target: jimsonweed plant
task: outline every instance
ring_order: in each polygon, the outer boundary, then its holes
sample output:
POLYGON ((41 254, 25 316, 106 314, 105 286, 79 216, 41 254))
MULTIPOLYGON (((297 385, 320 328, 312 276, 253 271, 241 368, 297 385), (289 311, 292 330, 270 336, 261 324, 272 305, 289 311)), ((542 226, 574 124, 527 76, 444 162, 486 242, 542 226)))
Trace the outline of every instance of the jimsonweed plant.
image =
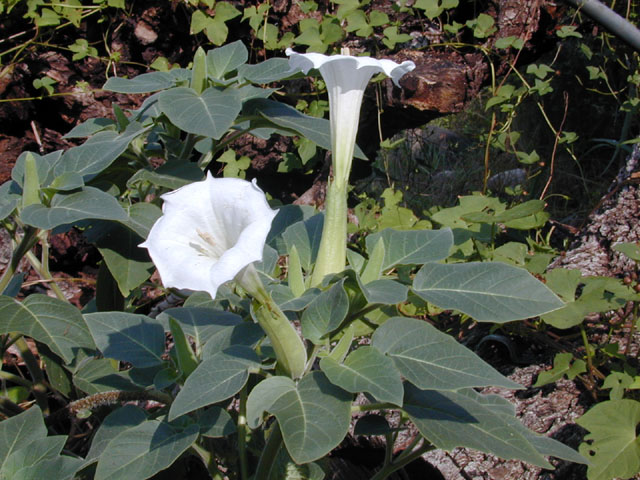
MULTIPOLYGON (((353 414, 360 415, 355 434, 384 436, 388 455, 373 479, 381 480, 431 449, 464 446, 551 469, 546 455, 583 463, 582 456, 555 440, 537 435, 518 423, 507 400, 475 390, 487 386, 522 388, 425 320, 424 315, 405 316, 402 311, 424 311, 426 306, 460 312, 480 322, 502 323, 537 316, 563 307, 563 301, 525 270, 500 262, 462 262, 454 255, 459 244, 451 228, 402 230, 388 228, 367 235, 360 249, 346 248, 346 231, 330 228, 346 218, 346 200, 322 213, 309 206, 284 205, 274 211, 256 182, 211 176, 209 165, 239 135, 248 132, 265 137, 275 132, 300 135, 334 152, 333 183, 346 187, 355 129, 346 141, 323 119, 313 119, 268 98, 274 90, 259 85, 291 76, 297 70, 332 65, 336 92, 346 88, 344 65, 374 64, 372 60, 345 59, 304 66, 308 58, 275 59, 256 65, 246 65, 246 49, 238 43, 195 55, 192 68, 142 75, 133 79, 110 79, 104 88, 126 92, 153 93, 138 111, 126 113, 115 107, 116 120, 96 119, 75 128, 71 136, 90 136, 82 146, 46 155, 26 152, 18 159, 10 181, 0 186, 0 218, 14 242, 14 255, 0 282, 0 324, 4 350, 15 344, 30 374, 26 379, 4 370, 3 379, 22 388, 33 401, 26 410, 6 395, 0 408, 7 420, 0 423, 0 478, 40 478, 55 468, 59 478, 144 479, 196 456, 212 478, 250 479, 325 478, 328 456, 349 433, 353 414), (69 303, 48 270, 48 235, 75 227, 102 253, 95 300, 80 310, 69 303), (97 427, 88 450, 61 455, 66 436, 54 435, 70 420, 81 429, 83 420, 97 427), (24 276, 16 270, 24 257, 56 295, 33 294, 17 300, 24 276), (411 422, 420 433, 406 450, 394 457, 397 433, 411 422), (151 287, 167 293, 167 308, 150 310, 145 294, 151 287), (325 242, 345 245, 340 265, 322 254, 325 242), (149 282, 155 263, 164 286, 149 282), (27 345, 24 336, 34 339, 41 363, 27 345), (398 412, 399 423, 390 423, 390 412, 398 412)), ((331 102, 331 123, 358 122, 352 111, 345 120, 336 100, 331 102)), ((357 83, 361 91, 378 63, 357 83)))

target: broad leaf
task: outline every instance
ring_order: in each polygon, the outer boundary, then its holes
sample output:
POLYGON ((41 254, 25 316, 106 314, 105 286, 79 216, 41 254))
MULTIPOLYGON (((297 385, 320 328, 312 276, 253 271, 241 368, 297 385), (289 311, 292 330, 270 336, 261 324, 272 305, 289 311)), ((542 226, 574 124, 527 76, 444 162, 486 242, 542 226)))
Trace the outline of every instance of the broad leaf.
POLYGON ((37 407, 32 407, 20 414, 0 422, 0 464, 3 464, 12 453, 47 435, 47 431, 41 410, 37 407))
POLYGON ((236 425, 228 412, 220 407, 214 406, 200 413, 197 418, 197 423, 200 429, 200 435, 211 438, 218 438, 230 435, 236 432, 236 425))
POLYGON ((219 139, 224 135, 234 122, 241 108, 241 103, 233 91, 222 91, 212 87, 207 89, 199 95, 192 89, 185 87, 179 87, 162 92, 159 98, 159 107, 176 126, 189 133, 219 139))
POLYGON ((289 226, 282 235, 284 241, 288 251, 293 245, 295 245, 299 255, 302 267, 308 272, 314 263, 318 253, 324 220, 324 214, 317 214, 312 217, 289 226))
POLYGON ((206 56, 208 73, 215 79, 223 79, 225 75, 231 72, 247 62, 248 58, 248 51, 244 44, 239 40, 215 49, 208 51, 206 56))
POLYGON ((111 412, 103 421, 94 436, 91 443, 91 447, 85 459, 85 466, 96 462, 111 440, 121 433, 144 422, 147 418, 146 413, 141 409, 133 405, 126 405, 111 412))
POLYGON ((301 324, 303 336, 309 340, 317 344, 323 342, 323 337, 337 328, 345 318, 349 309, 349 299, 344 287, 344 279, 335 284, 328 290, 315 297, 306 309, 301 318, 301 324))
POLYGON ((32 155, 35 159, 39 182, 41 186, 48 186, 53 177, 52 172, 54 166, 61 158, 63 151, 59 150, 42 156, 34 152, 24 152, 20 154, 11 172, 11 177, 19 186, 23 187, 25 164, 27 155, 32 155))
POLYGON ((520 385, 504 377, 474 353, 460 344, 452 337, 441 332, 425 321, 416 319, 401 317, 392 317, 376 330, 372 338, 372 345, 392 358, 396 367, 404 377, 418 387, 423 389, 454 390, 467 387, 479 387, 492 385, 510 388, 522 388, 520 385))
POLYGON ((321 292, 318 288, 313 288, 306 290, 301 296, 297 297, 294 295, 289 286, 281 284, 274 284, 267 288, 274 300, 283 311, 300 311, 306 308, 321 292))
POLYGON ((546 286, 523 269, 497 262, 471 262, 462 264, 439 264, 433 263, 425 264, 416 275, 413 285, 414 292, 425 300, 443 309, 454 309, 467 314, 478 321, 501 323, 538 316, 561 307, 565 304, 546 286))
POLYGON ((115 127, 116 123, 114 120, 107 118, 91 118, 76 126, 70 131, 62 137, 63 139, 80 138, 85 138, 110 127, 115 127))
POLYGON ((18 185, 12 181, 8 181, 0 185, 0 220, 3 220, 9 216, 15 210, 22 198, 21 193, 22 193, 18 185))
POLYGON ((288 377, 274 376, 260 382, 251 392, 247 401, 247 417, 249 426, 254 429, 260 424, 263 412, 267 411, 276 416, 288 451, 294 461, 299 464, 311 462, 324 456, 340 443, 348 431, 350 419, 351 394, 330 383, 323 373, 315 371, 306 375, 296 384, 288 377))
POLYGON ((446 259, 453 244, 453 232, 448 228, 438 230, 413 230, 401 231, 389 229, 367 236, 366 241, 367 251, 371 253, 377 242, 382 239, 385 246, 385 254, 381 270, 386 270, 397 265, 420 265, 430 262, 435 262, 446 259))
POLYGON ((236 326, 242 324, 242 318, 234 313, 202 307, 180 307, 166 310, 158 316, 158 320, 162 322, 166 331, 170 330, 167 317, 175 319, 179 323, 185 334, 191 336, 194 340, 198 352, 212 337, 221 335, 222 331, 229 331, 222 336, 226 338, 236 326))
POLYGON ((55 177, 67 172, 73 172, 82 176, 87 180, 92 178, 104 170, 120 156, 126 150, 133 139, 145 132, 148 129, 133 121, 122 134, 112 131, 101 131, 91 137, 82 145, 68 149, 54 167, 55 177))
POLYGON ((240 346, 235 346, 218 353, 203 361, 189 376, 171 406, 169 413, 169 421, 198 408, 225 400, 236 394, 245 385, 249 374, 248 370, 252 368, 260 368, 260 360, 251 348, 240 346))
POLYGON ((84 315, 96 345, 105 357, 128 362, 138 367, 148 367, 164 363, 162 357, 165 350, 165 336, 163 327, 159 322, 146 316, 120 312, 110 312, 106 313, 92 313, 84 315))
MULTIPOLYGON (((330 126, 329 121, 324 119, 305 115, 294 108, 283 103, 265 99, 256 99, 250 101, 245 104, 245 109, 249 113, 262 115, 266 119, 280 127, 296 133, 312 141, 321 147, 327 150, 331 150, 330 126)), ((354 155, 357 158, 366 160, 366 157, 360 148, 356 145, 354 155)))
POLYGON ((395 367, 392 359, 385 355, 375 348, 370 346, 364 346, 350 353, 342 365, 330 357, 323 358, 320 363, 320 367, 332 383, 352 393, 367 392, 374 396, 379 402, 388 402, 398 405, 402 405, 403 395, 402 379, 400 373, 395 367))
POLYGON ((549 464, 530 442, 524 426, 519 423, 515 417, 510 422, 505 415, 505 400, 495 395, 482 395, 470 389, 449 392, 419 389, 410 384, 405 384, 404 410, 423 436, 438 448, 450 451, 456 447, 466 447, 493 454, 505 459, 517 459, 549 469, 549 464))
POLYGON ((272 58, 257 64, 253 65, 244 64, 238 68, 238 75, 243 78, 253 83, 261 84, 265 84, 280 80, 287 77, 291 74, 291 70, 288 59, 284 58, 272 58))
POLYGON ((368 303, 372 304, 393 305, 403 302, 407 299, 408 291, 408 287, 400 283, 390 279, 379 279, 363 285, 358 278, 359 285, 368 303))
POLYGON ((90 348, 95 348, 94 344, 86 324, 78 309, 66 302, 40 294, 29 295, 22 303, 8 296, 0 296, 0 333, 5 334, 12 332, 18 332, 44 343, 67 363, 72 362, 76 351, 83 347, 90 348))
POLYGON ((71 479, 75 473, 82 465, 82 460, 59 455, 67 438, 62 436, 47 437, 47 431, 41 411, 36 407, 31 407, 23 413, 5 420, 0 425, 0 478, 32 480, 38 480, 49 475, 52 471, 56 471, 56 478, 63 480, 71 479))
POLYGON ((55 478, 62 480, 71 480, 83 464, 83 460, 66 456, 59 456, 66 441, 66 436, 52 436, 42 438, 30 443, 15 451, 7 458, 0 469, 0 479, 40 480, 49 476, 55 471, 55 478))
POLYGON ((144 181, 149 182, 157 186, 168 188, 174 190, 191 183, 202 180, 203 176, 203 172, 195 163, 184 161, 170 160, 154 170, 140 169, 127 181, 127 186, 131 186, 138 182, 144 181))
POLYGON ((148 420, 136 426, 121 432, 110 441, 100 456, 95 475, 95 480, 141 480, 149 478, 168 467, 197 439, 199 431, 198 426, 193 424, 183 429, 165 422, 161 422, 157 420, 148 420))
POLYGON ((272 222, 271 229, 267 237, 267 244, 275 248, 280 255, 285 255, 287 252, 287 246, 283 240, 282 235, 288 227, 298 222, 306 220, 317 213, 313 207, 306 205, 285 205, 279 208, 277 213, 272 222))
POLYGON ((92 358, 82 362, 73 376, 73 382, 75 386, 89 395, 101 392, 117 390, 128 391, 137 391, 153 385, 155 376, 161 367, 160 365, 144 368, 132 368, 122 371, 118 371, 114 366, 112 360, 105 358, 92 358))
POLYGON ((95 219, 127 221, 127 214, 114 197, 93 187, 84 187, 82 191, 66 195, 55 194, 50 209, 40 204, 29 205, 21 211, 21 218, 24 223, 45 230, 49 230, 62 225, 71 224, 80 220, 89 219, 95 219))
POLYGON ((594 406, 575 422, 589 431, 580 447, 580 452, 591 461, 587 474, 588 480, 608 480, 619 477, 628 479, 640 470, 640 439, 637 432, 637 426, 640 422, 640 402, 629 399, 604 401, 594 406))
POLYGON ((120 93, 134 94, 141 93, 148 93, 169 88, 174 85, 175 80, 171 74, 167 72, 153 72, 141 74, 131 79, 119 77, 112 77, 107 80, 103 87, 104 90, 120 93))
POLYGON ((146 249, 138 247, 145 239, 123 225, 112 222, 104 222, 100 229, 100 235, 94 242, 104 259, 113 277, 116 281, 123 297, 127 297, 131 291, 147 280, 153 274, 154 266, 146 249))

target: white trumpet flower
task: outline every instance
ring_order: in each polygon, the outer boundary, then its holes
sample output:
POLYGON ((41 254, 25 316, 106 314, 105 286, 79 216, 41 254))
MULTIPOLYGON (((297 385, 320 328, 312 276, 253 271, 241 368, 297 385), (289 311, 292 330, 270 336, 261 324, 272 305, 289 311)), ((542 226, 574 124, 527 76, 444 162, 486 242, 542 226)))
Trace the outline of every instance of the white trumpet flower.
MULTIPOLYGON (((261 260, 266 239, 276 212, 270 208, 263 192, 254 183, 234 178, 213 178, 209 173, 205 180, 187 185, 164 195, 163 214, 153 226, 146 241, 140 245, 148 250, 165 286, 207 292, 214 298, 220 285, 232 280, 253 279, 254 275, 246 275, 247 266, 261 260)), ((250 284, 246 290, 255 290, 250 284)))
POLYGON ((374 74, 383 73, 391 78, 397 86, 401 77, 415 68, 415 64, 409 60, 399 64, 391 60, 343 55, 328 56, 317 53, 299 54, 287 48, 291 70, 300 70, 306 74, 312 69, 318 69, 324 79, 328 92, 330 108, 330 126, 332 142, 332 157, 333 177, 330 181, 327 193, 325 219, 320 247, 312 281, 313 284, 319 284, 326 275, 344 270, 346 256, 347 216, 347 189, 358 127, 360 111, 365 88, 374 74))

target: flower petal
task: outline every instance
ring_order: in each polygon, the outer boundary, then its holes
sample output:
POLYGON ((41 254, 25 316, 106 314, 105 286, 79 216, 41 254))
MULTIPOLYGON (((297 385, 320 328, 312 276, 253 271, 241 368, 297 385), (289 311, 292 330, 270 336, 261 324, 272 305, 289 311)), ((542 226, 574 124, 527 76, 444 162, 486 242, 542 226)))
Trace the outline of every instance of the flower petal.
MULTIPOLYGON (((285 52, 290 57, 289 62, 291 68, 295 71, 300 70, 306 74, 312 69, 319 69, 331 65, 331 68, 336 68, 349 71, 352 73, 356 70, 367 69, 371 71, 369 78, 376 73, 384 73, 393 80, 395 84, 399 86, 399 81, 401 77, 415 68, 415 64, 411 61, 405 61, 400 64, 388 59, 377 59, 363 56, 333 55, 329 56, 317 53, 309 53, 301 54, 296 52, 289 48, 285 52)), ((328 81, 323 72, 323 78, 328 81)), ((364 85, 366 86, 368 78, 364 85)))
POLYGON ((140 246, 148 249, 166 287, 206 291, 214 298, 220 285, 235 278, 247 265, 262 259, 262 254, 267 235, 276 212, 269 207, 264 194, 255 183, 233 178, 214 178, 209 174, 204 181, 196 182, 164 195, 163 215, 153 226, 146 241, 140 246))

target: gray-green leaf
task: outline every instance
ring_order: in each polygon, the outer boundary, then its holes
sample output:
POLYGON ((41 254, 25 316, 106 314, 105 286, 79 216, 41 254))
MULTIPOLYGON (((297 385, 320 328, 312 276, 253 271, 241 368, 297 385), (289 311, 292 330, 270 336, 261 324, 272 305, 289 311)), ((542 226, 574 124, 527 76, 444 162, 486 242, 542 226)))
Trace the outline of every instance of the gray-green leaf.
POLYGON ((515 417, 509 422, 504 414, 505 400, 494 395, 482 395, 470 389, 454 391, 421 390, 407 383, 405 387, 404 410, 423 436, 437 447, 449 451, 458 446, 471 448, 496 455, 505 459, 517 459, 549 469, 549 464, 527 439, 526 430, 515 417))
POLYGON ((222 91, 212 87, 206 89, 200 96, 192 89, 185 87, 178 87, 162 92, 159 98, 159 105, 161 109, 174 124, 186 132, 216 139, 220 139, 232 125, 241 109, 241 103, 232 90, 222 91))
POLYGON ((100 312, 83 315, 96 345, 105 357, 128 362, 138 367, 148 367, 163 363, 162 356, 165 350, 165 338, 163 326, 157 321, 146 316, 121 312, 100 312))
POLYGON ((306 375, 296 384, 289 377, 275 376, 262 381, 251 392, 247 401, 247 414, 248 424, 254 429, 260 424, 263 412, 268 411, 276 416, 288 451, 294 461, 299 464, 311 462, 324 456, 341 442, 348 431, 350 419, 351 394, 330 383, 322 372, 315 371, 306 375))
POLYGON ((367 236, 366 241, 367 250, 370 255, 379 239, 383 240, 385 247, 385 255, 381 270, 386 270, 397 265, 419 265, 430 262, 434 262, 446 259, 453 244, 453 235, 450 228, 445 228, 438 230, 414 230, 400 231, 387 228, 380 232, 367 236))
POLYGON ((322 342, 323 337, 337 328, 345 318, 349 309, 349 299, 344 287, 344 279, 335 284, 328 290, 315 297, 304 312, 301 318, 301 324, 303 336, 309 340, 317 344, 322 342))
POLYGON ((248 369, 260 367, 260 360, 252 349, 242 346, 234 346, 212 356, 200 363, 187 379, 172 405, 169 414, 169 419, 172 420, 182 415, 198 408, 225 400, 238 392, 244 385, 248 378, 248 369))
POLYGON ((21 218, 24 223, 42 229, 48 230, 62 225, 71 224, 80 220, 89 219, 96 219, 126 221, 128 217, 124 210, 113 196, 93 187, 84 187, 82 191, 66 195, 60 194, 55 195, 50 208, 37 204, 29 205, 21 211, 21 218))
POLYGON ((375 348, 370 346, 364 346, 350 353, 342 365, 330 357, 324 357, 320 363, 320 367, 332 383, 352 393, 367 392, 374 396, 379 402, 388 402, 398 405, 402 405, 403 393, 402 379, 400 373, 395 367, 392 359, 385 355, 375 348))
POLYGON ((75 351, 83 347, 90 348, 95 348, 88 328, 78 309, 66 302, 40 294, 29 295, 22 303, 8 296, 0 296, 0 333, 5 334, 12 332, 18 332, 33 338, 48 345, 50 349, 62 358, 67 363, 71 362, 75 355, 75 351))
POLYGON ((168 423, 155 420, 150 420, 121 432, 110 441, 100 456, 95 476, 95 480, 143 480, 149 478, 168 467, 196 440, 199 432, 198 426, 193 424, 183 429, 175 427, 168 423))
POLYGON ((414 278, 413 289, 417 295, 443 309, 454 309, 467 314, 478 321, 500 323, 533 317, 561 308, 564 304, 550 289, 525 270, 499 262, 472 262, 461 264, 443 264, 429 263, 424 265, 414 278))
POLYGON ((372 338, 372 345, 392 358, 396 367, 405 378, 421 389, 455 390, 466 387, 478 387, 494 385, 509 388, 522 388, 521 386, 503 376, 474 353, 460 344, 452 337, 441 332, 425 321, 402 317, 392 317, 376 330, 372 338))

